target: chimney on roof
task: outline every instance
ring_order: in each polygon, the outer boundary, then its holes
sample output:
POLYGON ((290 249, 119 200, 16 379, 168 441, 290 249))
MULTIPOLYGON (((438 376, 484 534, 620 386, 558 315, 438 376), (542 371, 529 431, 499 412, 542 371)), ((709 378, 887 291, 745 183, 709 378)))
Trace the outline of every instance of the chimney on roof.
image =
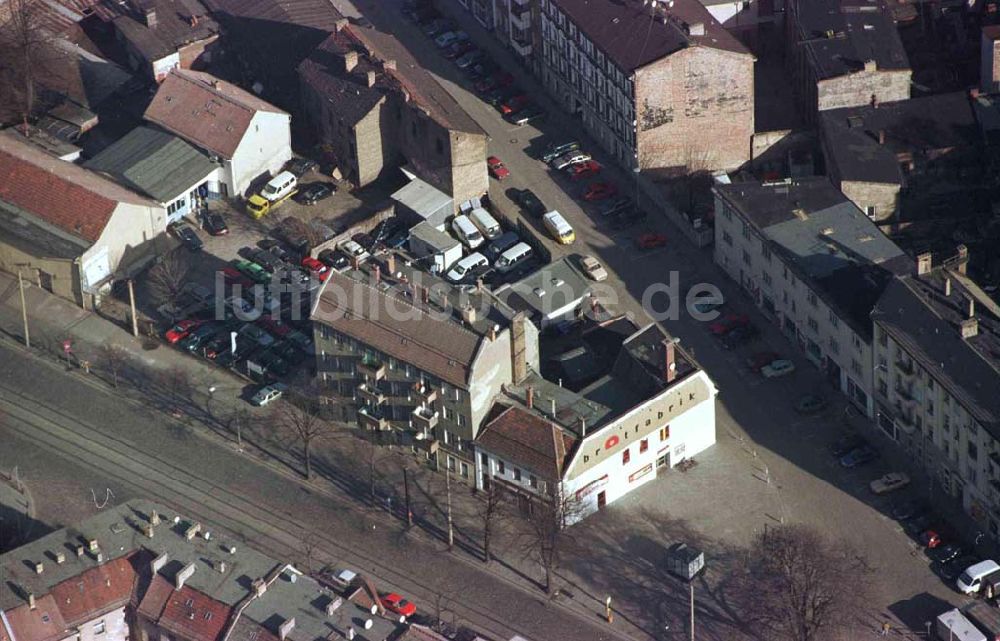
POLYGON ((351 73, 358 64, 358 51, 350 50, 343 54, 344 73, 351 73))
POLYGON ((373 274, 374 282, 376 286, 380 284, 381 280, 381 267, 377 264, 373 266, 373 274))
POLYGON ((967 274, 967 267, 969 260, 969 252, 967 247, 965 244, 961 244, 956 248, 957 252, 956 259, 958 262, 957 269, 960 274, 967 274))
POLYGON ((357 270, 360 269, 360 259, 356 256, 352 256, 351 261, 351 266, 353 270, 357 270))
POLYGON ((176 591, 183 588, 187 580, 191 578, 196 571, 196 567, 194 563, 190 563, 176 573, 174 582, 176 591))
POLYGON ((41 562, 37 562, 34 567, 34 570, 36 574, 40 575, 43 573, 44 569, 44 564, 41 562))
POLYGON ((925 275, 931 272, 932 268, 932 254, 929 252, 918 254, 917 259, 917 275, 925 275))
POLYGON ((497 335, 496 330, 496 326, 491 326, 489 329, 488 334, 489 341, 492 342, 496 341, 497 335))
POLYGON ((353 641, 355 638, 356 633, 354 628, 352 626, 348 628, 347 633, 347 637, 348 641, 353 641))
POLYGON ((944 281, 944 297, 951 297, 952 283, 950 277, 946 277, 944 281))
POLYGON ((75 549, 76 553, 76 556, 79 558, 83 557, 85 552, 85 547, 82 545, 77 545, 75 549))
POLYGON ((149 522, 151 525, 156 526, 160 524, 161 520, 157 510, 153 510, 150 515, 149 522))
POLYGON ((65 562, 65 553, 61 551, 57 551, 55 554, 55 561, 57 565, 60 565, 65 562))
POLYGON ((551 398, 550 401, 551 412, 551 416, 553 419, 556 417, 556 413, 557 407, 555 398, 551 398))
POLYGON ((351 23, 349 21, 347 18, 340 18, 335 21, 335 30, 338 32, 342 30, 351 23))
POLYGON ((389 60, 382 60, 382 67, 383 71, 394 70, 398 67, 394 58, 389 60))
POLYGON ((534 390, 532 386, 526 386, 526 407, 529 409, 533 409, 534 397, 534 390))
POLYGON ((376 79, 376 72, 373 70, 368 70, 366 73, 366 79, 367 87, 371 88, 374 86, 376 79))
POLYGON ((91 552, 95 552, 99 550, 99 543, 97 539, 89 539, 88 542, 88 550, 91 552))
POLYGON ((196 522, 187 528, 185 532, 185 538, 190 541, 201 531, 202 526, 200 522, 196 522))
POLYGON ((155 575, 165 566, 169 559, 169 555, 166 553, 162 553, 151 561, 150 566, 151 574, 155 575))
POLYGON ((149 28, 155 28, 158 23, 155 7, 148 5, 143 8, 143 23, 149 28))
POLYGON ((668 383, 674 382, 676 375, 676 348, 673 340, 669 338, 663 341, 664 349, 664 380, 668 383))
POLYGON ((689 36, 705 36, 705 24, 702 22, 696 22, 689 25, 689 36))
POLYGON ((483 289, 483 283, 484 285, 483 279, 480 277, 476 279, 476 292, 478 293, 482 293, 483 289))
POLYGON ((254 581, 252 585, 255 597, 260 598, 267 590, 267 584, 265 580, 261 578, 259 578, 254 581))
POLYGON ((102 564, 104 560, 103 553, 101 552, 97 552, 95 558, 97 564, 102 564))
POLYGON ((224 560, 220 560, 216 563, 216 567, 220 574, 221 573, 225 573, 226 571, 226 563, 224 560))
POLYGON ((325 611, 327 616, 333 616, 337 609, 342 605, 343 601, 342 597, 339 596, 334 599, 330 600, 325 607, 325 611))
POLYGON ((884 145, 886 140, 886 134, 885 130, 879 130, 877 134, 877 140, 879 145, 884 145))
POLYGON ((868 73, 872 73, 878 70, 877 62, 873 59, 869 59, 864 62, 864 71, 868 73))
POLYGON ((430 298, 430 292, 429 288, 425 287, 420 287, 421 295, 421 299, 424 304, 429 304, 430 298))
POLYGON ((581 417, 581 423, 580 434, 581 438, 586 437, 587 433, 586 420, 585 418, 581 417))
POLYGON ((29 610, 34 610, 36 607, 35 595, 33 593, 29 593, 27 598, 28 602, 29 610))
POLYGON ((470 325, 476 322, 477 316, 476 308, 472 305, 468 305, 462 309, 461 313, 463 321, 470 325))
POLYGON ((293 616, 292 618, 285 620, 279 627, 278 631, 280 640, 285 641, 295 626, 295 619, 293 616))
POLYGON ((193 14, 190 17, 190 24, 191 28, 196 28, 198 24, 198 16, 193 14))
POLYGON ((966 300, 965 319, 971 319, 975 318, 975 300, 973 296, 969 294, 970 295, 966 295, 966 300))
POLYGON ((385 258, 386 270, 390 276, 395 274, 395 255, 391 253, 385 258))
POLYGON ((975 318, 968 318, 961 321, 960 328, 961 336, 964 340, 975 336, 978 334, 978 320, 975 318))

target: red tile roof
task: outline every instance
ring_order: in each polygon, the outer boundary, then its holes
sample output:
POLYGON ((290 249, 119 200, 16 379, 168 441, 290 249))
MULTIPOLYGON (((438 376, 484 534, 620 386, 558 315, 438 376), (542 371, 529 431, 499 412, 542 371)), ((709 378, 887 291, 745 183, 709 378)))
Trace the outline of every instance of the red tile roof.
POLYGON ((285 112, 248 92, 206 73, 189 70, 174 69, 164 80, 144 115, 146 119, 205 149, 228 159, 232 158, 254 115, 259 111, 281 114, 285 112))
POLYGON ((104 612, 112 611, 127 604, 131 598, 138 576, 129 558, 121 557, 89 570, 54 587, 50 593, 55 600, 66 623, 71 626, 90 620, 104 612))
POLYGON ((180 590, 173 589, 173 584, 157 574, 152 580, 146 595, 139 607, 139 612, 161 627, 184 639, 198 639, 202 641, 212 641, 218 638, 225 629, 231 613, 230 607, 189 586, 185 586, 180 590))
POLYGON ((475 441, 486 450, 547 480, 553 481, 561 478, 567 454, 575 443, 575 437, 565 432, 557 425, 520 406, 509 406, 485 425, 475 441))
POLYGON ((20 134, 6 133, 0 136, 0 200, 15 206, 60 229, 89 242, 97 242, 120 201, 154 207, 158 205, 115 183, 77 165, 58 159, 19 139, 20 134))
MULTIPOLYGON (((53 641, 67 637, 68 627, 60 612, 58 604, 51 594, 36 599, 36 610, 31 610, 26 604, 4 613, 18 641, 53 641)), ((2 625, 0 625, 0 640, 9 639, 2 625)))

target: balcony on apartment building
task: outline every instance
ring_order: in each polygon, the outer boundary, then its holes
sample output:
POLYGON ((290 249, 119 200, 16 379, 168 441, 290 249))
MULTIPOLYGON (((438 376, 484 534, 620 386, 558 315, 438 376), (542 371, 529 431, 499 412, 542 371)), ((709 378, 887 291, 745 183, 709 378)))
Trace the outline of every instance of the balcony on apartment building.
POLYGON ((359 423, 361 427, 375 431, 384 431, 390 429, 389 419, 383 410, 378 407, 366 406, 362 406, 357 411, 359 423))
POLYGON ((529 0, 511 0, 509 12, 511 24, 516 29, 520 29, 528 33, 531 25, 531 10, 529 0))
POLYGON ((916 428, 916 420, 913 411, 904 406, 903 402, 897 399, 896 406, 896 412, 895 421, 896 425, 902 429, 902 431, 908 434, 912 434, 916 428))
POLYGON ((532 55, 532 43, 530 31, 523 31, 512 25, 511 45, 515 52, 522 57, 526 57, 532 55))
POLYGON ((377 381, 381 380, 385 377, 386 371, 385 363, 378 359, 369 355, 365 355, 357 365, 357 370, 358 374, 373 381, 377 381))
POLYGON ((420 432, 426 434, 431 432, 438 424, 439 412, 430 407, 416 407, 411 414, 411 423, 413 427, 420 432))
POLYGON ((913 377, 916 371, 913 361, 909 359, 905 359, 897 358, 894 362, 895 367, 904 377, 908 379, 913 377))
POLYGON ((419 381, 413 385, 411 395, 415 401, 422 405, 429 405, 435 402, 438 397, 438 390, 428 385, 422 381, 419 381))
POLYGON ((380 406, 386 402, 386 395, 380 390, 376 384, 367 382, 357 387, 357 393, 359 401, 366 405, 374 407, 380 406))

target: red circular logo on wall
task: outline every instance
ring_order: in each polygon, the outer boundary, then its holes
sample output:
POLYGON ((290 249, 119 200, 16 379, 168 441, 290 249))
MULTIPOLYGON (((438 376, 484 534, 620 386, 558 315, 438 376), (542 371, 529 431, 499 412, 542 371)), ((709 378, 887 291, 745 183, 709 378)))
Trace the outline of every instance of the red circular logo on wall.
POLYGON ((613 435, 606 440, 604 445, 605 449, 611 449, 619 443, 619 436, 613 435))

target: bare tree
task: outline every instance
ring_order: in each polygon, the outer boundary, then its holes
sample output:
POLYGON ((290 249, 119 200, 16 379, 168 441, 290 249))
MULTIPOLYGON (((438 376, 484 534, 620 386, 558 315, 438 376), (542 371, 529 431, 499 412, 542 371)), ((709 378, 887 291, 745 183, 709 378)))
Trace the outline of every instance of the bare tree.
POLYGON ((573 523, 581 513, 582 507, 573 496, 564 496, 560 489, 554 489, 550 496, 532 502, 526 519, 529 526, 527 534, 527 549, 536 559, 544 573, 544 591, 551 596, 554 592, 553 575, 559 565, 560 559, 572 538, 566 530, 567 524, 573 523))
POLYGON ((39 0, 7 0, 0 7, 0 96, 4 96, 4 106, 16 115, 26 126, 34 111, 39 93, 39 80, 51 66, 54 59, 53 35, 44 29, 41 22, 42 9, 39 0))
POLYGON ((714 167, 714 155, 710 148, 690 145, 684 149, 684 162, 683 173, 679 179, 682 194, 678 204, 685 212, 694 213, 699 195, 710 193, 711 183, 711 172, 714 167))
POLYGON ((870 594, 872 573, 865 560, 848 546, 832 543, 808 526, 794 524, 771 528, 758 534, 752 543, 746 559, 733 577, 731 592, 749 626, 758 631, 761 638, 772 639, 780 638, 795 641, 815 641, 851 621, 851 614, 863 609, 870 594))
POLYGON ((165 391, 166 399, 173 405, 172 410, 176 412, 180 411, 179 407, 191 401, 194 394, 194 386, 188 371, 179 366, 175 366, 166 370, 158 371, 155 376, 155 388, 165 391))
POLYGON ((189 271, 189 265, 179 257, 175 251, 163 256, 161 260, 148 271, 146 277, 146 283, 151 297, 155 304, 159 305, 175 303, 179 299, 189 271))
POLYGON ((105 341, 99 348, 98 356, 99 362, 99 366, 105 368, 112 378, 113 387, 118 388, 122 371, 126 368, 130 360, 130 356, 128 352, 120 346, 109 341, 105 341))
POLYGON ((286 397, 286 402, 277 404, 273 416, 275 424, 293 434, 301 444, 303 452, 304 470, 305 479, 311 478, 312 470, 312 448, 315 442, 331 429, 330 424, 321 418, 317 398, 307 390, 303 390, 286 397))
POLYGON ((492 546, 493 535, 498 519, 501 518, 506 506, 506 497, 501 486, 491 477, 484 481, 482 496, 482 501, 479 506, 479 512, 483 525, 483 541, 484 560, 488 565, 492 559, 492 546))

